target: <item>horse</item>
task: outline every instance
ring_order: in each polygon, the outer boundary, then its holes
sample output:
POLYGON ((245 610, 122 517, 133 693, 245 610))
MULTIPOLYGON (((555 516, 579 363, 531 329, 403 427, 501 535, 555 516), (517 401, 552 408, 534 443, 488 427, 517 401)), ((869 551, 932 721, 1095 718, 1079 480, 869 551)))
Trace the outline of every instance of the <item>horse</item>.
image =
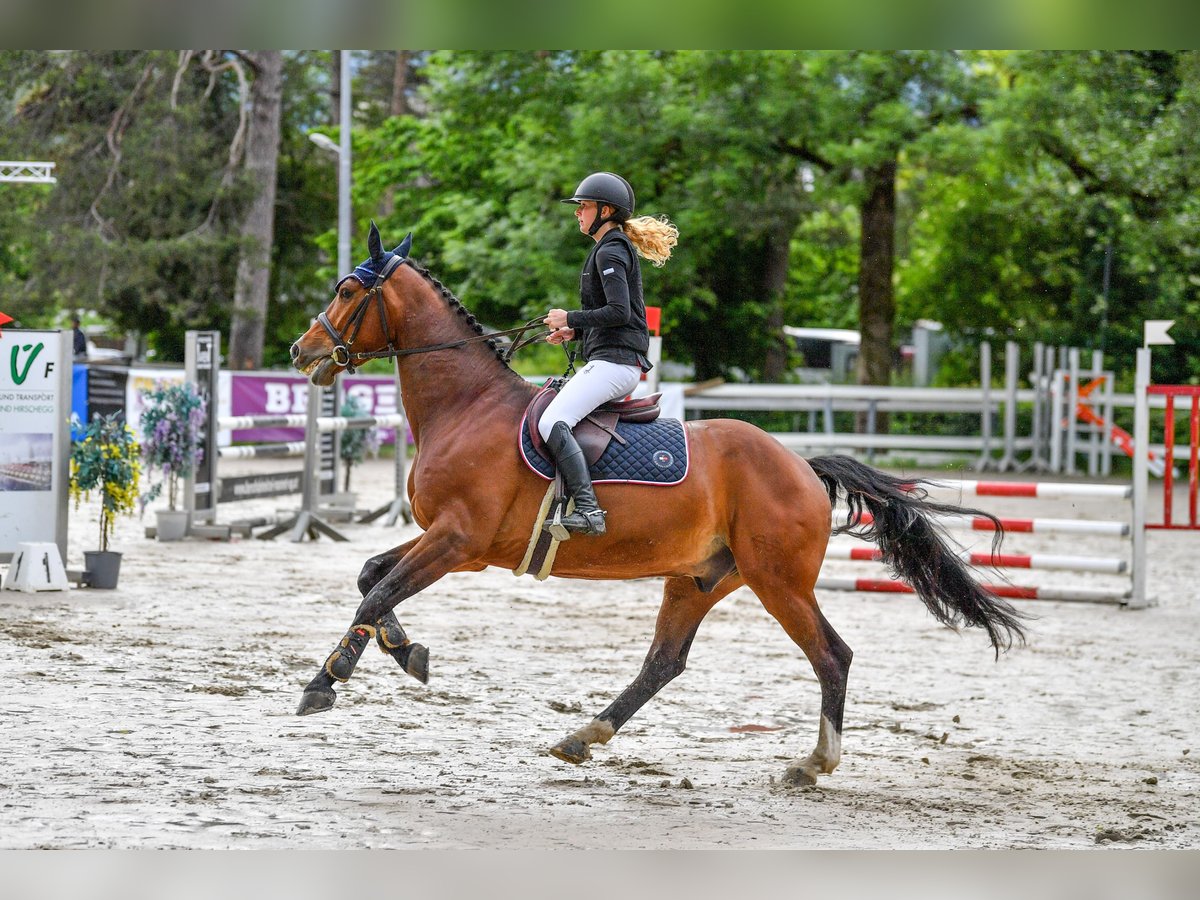
MULTIPOLYGON (((823 615, 814 590, 830 535, 849 530, 876 541, 893 573, 909 583, 932 615, 944 625, 984 628, 996 655, 1024 638, 1021 613, 980 586, 934 520, 938 514, 972 514, 993 520, 997 548, 1003 535, 999 521, 985 512, 931 501, 920 479, 900 479, 846 456, 802 458, 750 423, 711 418, 684 423, 690 451, 689 474, 673 487, 609 482, 595 487, 609 521, 606 535, 565 540, 558 549, 552 575, 578 579, 662 578, 665 584, 652 640, 641 670, 609 706, 548 751, 574 765, 588 761, 594 744, 605 744, 649 699, 682 672, 700 624, 713 605, 740 587, 748 587, 806 656, 820 682, 821 702, 818 738, 812 753, 790 762, 782 778, 792 784, 811 785, 839 765, 846 684, 853 653, 823 615), (850 511, 845 524, 834 529, 832 511, 840 495, 850 511)), ((547 484, 519 459, 517 428, 538 388, 513 371, 497 343, 449 290, 409 256, 412 236, 387 253, 373 222, 368 239, 370 259, 339 283, 327 308, 291 348, 292 364, 316 386, 330 386, 338 374, 369 358, 396 358, 402 399, 416 446, 406 485, 413 515, 423 534, 366 561, 356 582, 362 598, 349 629, 303 691, 297 715, 328 711, 336 701, 335 682, 347 682, 370 639, 421 682, 428 678, 428 649, 409 639, 393 613, 397 604, 429 588, 448 573, 520 566, 547 484)))

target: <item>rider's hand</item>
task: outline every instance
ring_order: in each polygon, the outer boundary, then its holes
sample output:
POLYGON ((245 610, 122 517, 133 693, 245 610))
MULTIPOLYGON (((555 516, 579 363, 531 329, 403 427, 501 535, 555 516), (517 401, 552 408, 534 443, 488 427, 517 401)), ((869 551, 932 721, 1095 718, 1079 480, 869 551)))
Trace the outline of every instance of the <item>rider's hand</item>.
POLYGON ((575 335, 574 329, 568 328, 561 328, 551 332, 546 339, 548 343, 555 344, 561 344, 574 339, 575 335))
POLYGON ((559 308, 551 308, 543 321, 543 323, 552 329, 559 330, 567 328, 567 311, 559 308))

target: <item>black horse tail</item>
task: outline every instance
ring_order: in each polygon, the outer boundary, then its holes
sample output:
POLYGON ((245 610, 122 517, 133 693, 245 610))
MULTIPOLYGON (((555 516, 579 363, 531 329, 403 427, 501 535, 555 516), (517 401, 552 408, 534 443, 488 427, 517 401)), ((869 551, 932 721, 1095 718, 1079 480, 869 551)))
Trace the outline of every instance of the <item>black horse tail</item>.
POLYGON ((937 621, 956 629, 960 623, 985 629, 998 657, 1000 649, 1009 649, 1015 640, 1024 643, 1025 637, 1021 622, 1025 617, 1004 600, 985 590, 964 561, 950 547, 943 528, 931 517, 937 514, 969 515, 986 517, 994 523, 993 554, 998 550, 1004 531, 998 519, 987 512, 928 500, 928 492, 920 485, 932 483, 927 479, 896 478, 846 456, 824 456, 806 460, 826 488, 832 504, 836 504, 840 489, 850 512, 846 524, 834 528, 833 534, 849 532, 876 543, 882 553, 882 560, 898 578, 911 586, 937 621), (862 524, 863 509, 872 516, 873 523, 862 524))

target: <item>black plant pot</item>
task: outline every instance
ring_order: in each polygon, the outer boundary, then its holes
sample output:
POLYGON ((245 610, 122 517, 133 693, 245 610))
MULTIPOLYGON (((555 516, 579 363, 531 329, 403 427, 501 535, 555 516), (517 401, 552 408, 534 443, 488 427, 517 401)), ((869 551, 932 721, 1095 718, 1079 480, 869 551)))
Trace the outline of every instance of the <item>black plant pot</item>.
POLYGON ((92 588, 107 589, 113 589, 117 586, 122 553, 113 551, 84 551, 85 567, 83 579, 85 584, 92 588))

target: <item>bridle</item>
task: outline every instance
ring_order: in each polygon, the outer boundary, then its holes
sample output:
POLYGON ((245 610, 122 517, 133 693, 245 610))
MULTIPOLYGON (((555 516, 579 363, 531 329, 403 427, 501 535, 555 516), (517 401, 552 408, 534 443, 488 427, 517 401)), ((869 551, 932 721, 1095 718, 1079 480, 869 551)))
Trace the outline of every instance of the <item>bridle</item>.
POLYGON ((455 348, 500 337, 517 335, 504 353, 503 360, 508 363, 517 350, 537 341, 551 332, 548 328, 527 336, 526 332, 542 323, 542 317, 535 318, 516 328, 477 335, 459 340, 407 349, 397 349, 393 346, 382 291, 384 284, 398 268, 411 260, 406 256, 392 256, 382 270, 376 274, 374 283, 359 301, 346 324, 349 336, 335 328, 324 311, 319 313, 316 320, 335 343, 329 357, 335 364, 342 367, 352 376, 356 370, 355 363, 372 359, 391 358, 455 348), (380 319, 388 349, 374 352, 351 352, 351 348, 358 335, 369 309, 372 298, 377 300, 380 319))

